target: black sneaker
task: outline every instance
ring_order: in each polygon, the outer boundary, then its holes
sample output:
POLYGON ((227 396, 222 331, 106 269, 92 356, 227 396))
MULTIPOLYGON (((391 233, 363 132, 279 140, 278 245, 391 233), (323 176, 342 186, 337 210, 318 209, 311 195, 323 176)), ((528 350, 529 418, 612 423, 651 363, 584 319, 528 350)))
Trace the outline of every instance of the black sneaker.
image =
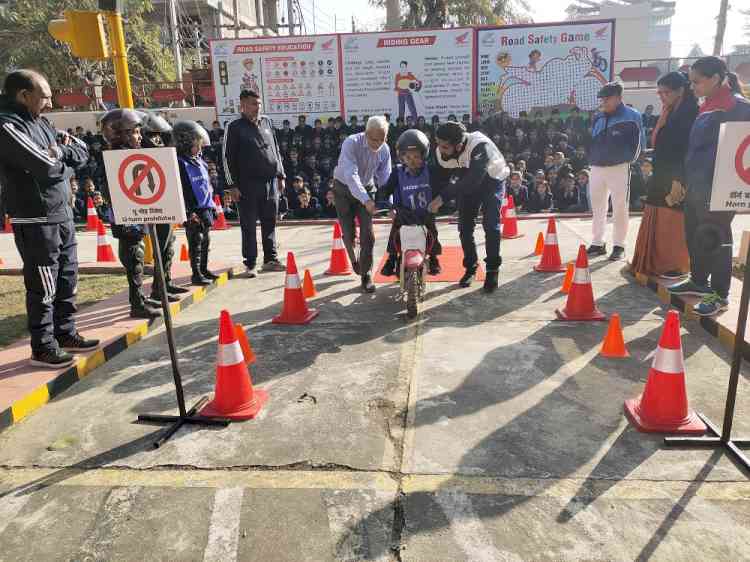
POLYGON ((207 279, 211 280, 215 280, 219 279, 220 276, 215 274, 212 272, 206 269, 201 271, 201 275, 207 279))
POLYGON ((365 293, 374 293, 376 289, 374 284, 369 273, 362 276, 362 281, 361 285, 362 289, 365 293))
POLYGON ((189 289, 170 284, 169 283, 166 287, 168 293, 174 295, 191 293, 189 289))
POLYGON ((285 272, 287 268, 284 264, 277 259, 264 262, 262 269, 263 272, 285 272))
POLYGON ((56 338, 59 346, 62 350, 72 352, 95 350, 99 345, 100 341, 97 339, 88 339, 84 338, 77 332, 73 333, 75 334, 58 337, 56 338))
POLYGON ((255 265, 251 265, 253 266, 246 266, 246 274, 247 278, 253 279, 257 277, 258 273, 257 266, 255 265))
POLYGON ((30 362, 31 365, 40 367, 53 368, 55 369, 69 366, 73 364, 75 360, 71 354, 58 348, 53 349, 49 349, 38 352, 32 352, 32 356, 30 362))
POLYGON ((130 313, 130 317, 135 318, 149 319, 153 319, 158 318, 163 316, 162 310, 146 305, 140 307, 131 307, 130 313))
POLYGON ((199 286, 207 286, 212 284, 212 282, 201 275, 199 274, 193 274, 191 277, 191 284, 199 286))
POLYGON ((460 287, 466 288, 470 286, 476 274, 476 267, 467 268, 462 278, 460 279, 459 284, 460 287))
POLYGON ((587 252, 587 256, 602 256, 606 255, 606 245, 595 245, 593 244, 588 247, 587 252))
POLYGON ((397 256, 389 253, 389 256, 381 270, 381 274, 386 277, 390 277, 396 275, 396 266, 397 256))
POLYGON ((439 261, 438 256, 430 256, 429 259, 428 271, 430 275, 439 275, 442 271, 439 261))
POLYGON ((485 293, 492 294, 498 287, 498 281, 499 275, 498 271, 487 271, 485 280, 483 288, 485 293))
POLYGON ((624 258, 625 250, 623 247, 614 245, 612 252, 609 257, 609 261, 619 261, 624 258))
POLYGON ((667 291, 671 294, 674 294, 680 296, 691 296, 704 297, 713 294, 713 290, 707 286, 698 284, 691 279, 685 281, 672 286, 667 287, 667 291))

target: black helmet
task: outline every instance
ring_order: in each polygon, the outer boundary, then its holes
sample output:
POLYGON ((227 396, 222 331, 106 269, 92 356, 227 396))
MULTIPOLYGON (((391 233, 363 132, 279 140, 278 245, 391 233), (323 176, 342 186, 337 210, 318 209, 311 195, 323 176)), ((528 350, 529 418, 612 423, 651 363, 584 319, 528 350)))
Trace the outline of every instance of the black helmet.
POLYGON ((154 114, 142 112, 143 117, 142 120, 142 124, 143 132, 149 134, 164 134, 172 132, 172 126, 162 116, 154 114))
POLYGON ((448 121, 438 126, 436 133, 437 139, 456 145, 461 144, 464 140, 466 132, 466 128, 462 123, 454 121, 448 121))
POLYGON ((131 109, 123 108, 119 108, 108 111, 101 118, 102 133, 106 141, 111 145, 119 144, 123 142, 122 133, 132 130, 142 125, 142 117, 140 113, 131 109))
POLYGON ((430 144, 428 137, 421 131, 416 129, 408 129, 401 134, 398 139, 396 145, 396 150, 399 155, 406 150, 415 149, 420 151, 423 159, 427 158, 429 152, 430 144))
POLYGON ((175 147, 179 153, 189 153, 195 140, 202 140, 203 147, 210 144, 210 139, 205 129, 195 121, 189 120, 180 120, 173 126, 172 131, 175 147))

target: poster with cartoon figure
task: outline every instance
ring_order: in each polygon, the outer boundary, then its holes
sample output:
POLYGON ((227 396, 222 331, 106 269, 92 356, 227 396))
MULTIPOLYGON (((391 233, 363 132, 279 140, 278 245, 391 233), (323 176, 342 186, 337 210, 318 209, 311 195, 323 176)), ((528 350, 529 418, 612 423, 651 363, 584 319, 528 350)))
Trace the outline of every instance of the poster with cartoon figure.
POLYGON ((451 114, 459 117, 472 111, 473 87, 472 64, 474 33, 470 27, 446 30, 419 30, 377 33, 341 34, 344 111, 349 117, 389 113, 393 122, 399 117, 415 122, 420 115, 429 120, 434 114, 444 118, 451 114))
POLYGON ((539 24, 479 29, 477 51, 478 109, 485 114, 504 111, 517 118, 521 111, 529 112, 557 107, 578 107, 583 110, 592 110, 598 107, 597 93, 601 86, 612 79, 614 35, 614 19, 581 23, 539 24))
POLYGON ((296 124, 298 114, 305 114, 311 122, 317 118, 325 119, 341 115, 341 101, 338 50, 338 37, 334 35, 319 36, 269 37, 211 41, 212 66, 216 88, 216 104, 219 121, 223 124, 239 116, 239 95, 244 88, 261 93, 263 106, 261 111, 269 116, 279 127, 285 118, 296 124))

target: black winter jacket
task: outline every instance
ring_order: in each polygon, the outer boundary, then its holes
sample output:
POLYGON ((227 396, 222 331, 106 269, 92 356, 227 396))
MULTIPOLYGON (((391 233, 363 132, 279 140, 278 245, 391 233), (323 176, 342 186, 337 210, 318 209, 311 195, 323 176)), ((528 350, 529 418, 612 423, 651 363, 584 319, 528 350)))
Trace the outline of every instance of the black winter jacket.
POLYGON ((4 188, 4 199, 6 210, 14 224, 53 224, 73 220, 69 179, 75 175, 75 169, 88 161, 88 148, 83 142, 70 135, 69 145, 58 145, 57 132, 48 120, 42 116, 35 118, 23 106, 0 95, 0 181, 4 188), (57 155, 51 155, 51 148, 57 155))

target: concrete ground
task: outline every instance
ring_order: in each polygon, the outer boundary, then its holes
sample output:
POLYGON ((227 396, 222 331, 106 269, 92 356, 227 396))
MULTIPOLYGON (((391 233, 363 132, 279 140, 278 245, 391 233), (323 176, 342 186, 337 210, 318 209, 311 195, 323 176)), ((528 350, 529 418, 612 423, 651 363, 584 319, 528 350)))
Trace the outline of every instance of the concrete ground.
MULTIPOLYGON (((321 315, 308 326, 278 326, 269 322, 281 309, 283 273, 231 281, 174 319, 186 395, 190 403, 213 391, 218 312, 225 307, 245 327, 258 358, 253 383, 271 396, 259 418, 220 429, 185 428, 157 451, 149 448, 160 427, 133 423, 139 412, 174 412, 175 396, 163 330, 126 350, 27 419, 0 434, 0 561, 34 560, 376 561, 750 560, 750 482, 723 452, 665 448, 660 436, 638 433, 623 418, 622 403, 642 392, 665 313, 656 296, 621 273, 624 263, 592 262, 594 292, 604 313, 620 312, 631 358, 614 361, 597 355, 606 323, 557 323, 553 310, 565 304, 559 289, 563 274, 534 274, 531 253, 541 222, 521 221, 522 238, 504 243, 500 290, 491 296, 452 284, 431 284, 421 317, 407 322, 395 285, 381 285, 374 296, 359 293, 355 278, 324 277, 330 249, 331 226, 289 227, 280 232, 284 250, 294 250, 300 269, 311 268, 320 295, 309 303, 321 315)), ((730 356, 696 321, 682 321, 690 405, 721 423, 730 356)), ((591 224, 577 218, 557 225, 563 260, 573 259, 591 224)), ((750 435, 748 375, 743 371, 736 413, 736 435, 750 435)), ((216 252, 237 252, 238 229, 216 236, 216 252)), ((442 243, 458 245, 455 226, 442 225, 442 243)), ((387 230, 378 226, 377 256, 382 256, 387 230)))

